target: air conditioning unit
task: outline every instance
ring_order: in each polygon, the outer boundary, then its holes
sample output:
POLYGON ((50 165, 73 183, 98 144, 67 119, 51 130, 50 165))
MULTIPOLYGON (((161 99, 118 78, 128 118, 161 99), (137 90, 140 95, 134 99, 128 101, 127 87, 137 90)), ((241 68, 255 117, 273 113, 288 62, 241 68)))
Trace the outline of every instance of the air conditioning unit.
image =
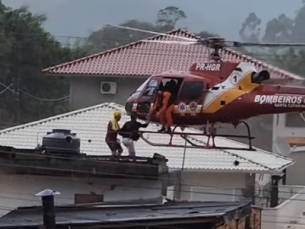
POLYGON ((117 83, 115 82, 107 82, 103 81, 105 82, 101 82, 100 90, 101 94, 116 94, 117 88, 117 83))

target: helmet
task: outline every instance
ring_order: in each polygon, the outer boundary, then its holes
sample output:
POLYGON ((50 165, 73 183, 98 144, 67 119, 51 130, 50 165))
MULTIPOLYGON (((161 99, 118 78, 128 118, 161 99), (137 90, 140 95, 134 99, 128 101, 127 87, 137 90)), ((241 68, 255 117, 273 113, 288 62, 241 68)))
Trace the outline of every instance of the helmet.
POLYGON ((121 112, 119 111, 114 111, 113 114, 114 118, 115 117, 121 116, 121 112))

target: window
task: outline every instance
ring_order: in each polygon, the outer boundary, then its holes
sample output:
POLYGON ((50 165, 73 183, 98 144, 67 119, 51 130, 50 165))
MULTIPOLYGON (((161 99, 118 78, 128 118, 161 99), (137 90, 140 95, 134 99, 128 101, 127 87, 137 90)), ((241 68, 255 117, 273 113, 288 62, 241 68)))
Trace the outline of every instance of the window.
POLYGON ((203 82, 199 81, 196 82, 192 81, 188 81, 183 84, 183 85, 179 96, 181 100, 196 100, 201 98, 203 91, 204 85, 203 87, 203 82))
POLYGON ((98 203, 103 202, 103 197, 104 197, 103 195, 95 194, 75 194, 74 199, 75 204, 85 204, 98 203))
POLYGON ((304 128, 305 126, 305 121, 302 117, 300 113, 288 113, 286 114, 285 125, 287 127, 300 128, 304 128))
POLYGON ((149 84, 147 88, 143 94, 143 97, 152 97, 158 85, 158 81, 156 80, 151 80, 149 83, 149 84))
POLYGON ((142 92, 146 86, 149 81, 150 81, 151 77, 147 79, 136 91, 137 92, 142 92))

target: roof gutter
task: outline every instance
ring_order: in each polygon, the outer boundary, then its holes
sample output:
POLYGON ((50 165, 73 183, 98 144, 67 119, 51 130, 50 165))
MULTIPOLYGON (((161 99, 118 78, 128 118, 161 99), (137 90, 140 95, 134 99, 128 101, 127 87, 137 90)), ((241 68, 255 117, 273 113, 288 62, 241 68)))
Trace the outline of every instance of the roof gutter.
POLYGON ((184 168, 183 171, 192 172, 198 172, 217 173, 236 173, 245 174, 250 173, 261 174, 280 175, 284 174, 283 173, 283 170, 293 164, 289 164, 284 166, 279 169, 273 169, 275 170, 270 169, 266 170, 248 170, 230 169, 203 169, 205 168, 192 169, 184 168))

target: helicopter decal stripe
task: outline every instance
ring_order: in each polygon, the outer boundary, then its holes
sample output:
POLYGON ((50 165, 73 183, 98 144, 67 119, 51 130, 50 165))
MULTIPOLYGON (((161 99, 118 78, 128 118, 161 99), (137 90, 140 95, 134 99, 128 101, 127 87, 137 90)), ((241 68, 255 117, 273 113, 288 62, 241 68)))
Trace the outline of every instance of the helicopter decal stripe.
POLYGON ((215 92, 209 92, 212 94, 206 96, 206 99, 203 112, 208 113, 214 113, 221 109, 222 107, 226 106, 238 98, 256 89, 259 85, 260 84, 255 84, 251 83, 251 72, 248 72, 238 83, 238 84, 230 88, 215 96, 215 92), (221 101, 225 101, 225 105, 222 105, 221 101))
MULTIPOLYGON (((179 106, 177 105, 175 105, 174 113, 176 114, 180 114, 181 113, 179 109, 179 106)), ((132 108, 132 112, 136 112, 137 110, 137 105, 139 104, 135 103, 134 103, 132 108)), ((203 106, 202 105, 198 105, 196 113, 200 113, 203 106)), ((186 110, 185 114, 190 114, 192 113, 189 107, 190 106, 187 106, 187 110, 186 110)), ((151 106, 153 106, 153 103, 151 103, 151 106)))

